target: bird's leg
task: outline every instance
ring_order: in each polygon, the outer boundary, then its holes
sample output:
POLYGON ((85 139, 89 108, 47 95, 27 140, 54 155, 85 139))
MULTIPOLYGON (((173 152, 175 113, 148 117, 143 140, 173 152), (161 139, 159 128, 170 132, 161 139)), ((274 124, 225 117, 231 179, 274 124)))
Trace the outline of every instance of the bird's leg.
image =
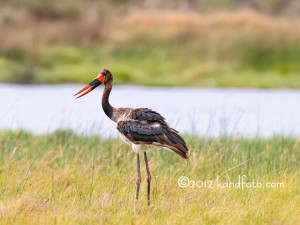
POLYGON ((136 184, 136 201, 138 201, 140 187, 141 179, 140 166, 140 162, 139 153, 137 153, 137 172, 138 174, 136 184))
POLYGON ((145 164, 146 164, 147 176, 147 182, 148 184, 147 189, 148 205, 150 205, 150 193, 151 177, 150 170, 149 168, 147 156, 146 152, 144 152, 145 164))

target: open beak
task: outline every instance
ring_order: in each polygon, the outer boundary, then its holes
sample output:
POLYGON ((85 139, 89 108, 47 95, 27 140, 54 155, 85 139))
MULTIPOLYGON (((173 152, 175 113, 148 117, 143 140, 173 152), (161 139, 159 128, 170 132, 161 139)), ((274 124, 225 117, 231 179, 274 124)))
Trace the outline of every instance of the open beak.
POLYGON ((77 97, 75 98, 79 98, 87 94, 100 85, 104 82, 104 77, 105 79, 104 75, 101 74, 89 84, 74 95, 75 96, 77 97))

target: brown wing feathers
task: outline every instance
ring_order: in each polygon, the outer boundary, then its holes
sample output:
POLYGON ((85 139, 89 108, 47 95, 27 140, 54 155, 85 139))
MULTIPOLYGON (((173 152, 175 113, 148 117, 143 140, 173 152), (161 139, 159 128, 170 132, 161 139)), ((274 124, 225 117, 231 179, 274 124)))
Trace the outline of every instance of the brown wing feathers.
MULTIPOLYGON (((117 127, 120 132, 124 135, 132 142, 136 144, 153 144, 161 147, 165 147, 170 149, 182 157, 187 158, 188 149, 184 140, 178 135, 177 131, 171 128, 167 125, 165 121, 147 121, 122 121, 118 122, 117 127)), ((150 110, 150 112, 143 112, 138 115, 136 119, 148 117, 146 118, 153 117, 159 118, 158 117, 164 118, 157 113, 150 110)))

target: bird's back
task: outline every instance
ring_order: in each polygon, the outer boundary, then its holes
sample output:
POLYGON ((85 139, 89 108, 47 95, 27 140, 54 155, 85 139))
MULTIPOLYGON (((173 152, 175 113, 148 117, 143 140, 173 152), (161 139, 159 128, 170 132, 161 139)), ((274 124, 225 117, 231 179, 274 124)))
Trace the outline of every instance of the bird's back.
POLYGON ((131 143, 137 145, 157 146, 170 151, 176 153, 182 157, 187 158, 188 149, 186 144, 183 138, 179 135, 177 131, 169 126, 163 117, 157 112, 147 108, 140 108, 136 109, 128 108, 118 108, 114 113, 113 119, 117 124, 117 128, 127 143, 131 143))

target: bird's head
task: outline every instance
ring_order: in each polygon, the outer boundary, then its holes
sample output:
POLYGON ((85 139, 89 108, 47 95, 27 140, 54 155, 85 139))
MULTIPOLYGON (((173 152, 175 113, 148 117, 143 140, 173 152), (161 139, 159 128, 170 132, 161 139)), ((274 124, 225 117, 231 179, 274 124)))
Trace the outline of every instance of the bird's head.
POLYGON ((76 98, 79 98, 87 94, 97 87, 104 83, 105 86, 108 83, 113 81, 113 77, 111 73, 108 69, 104 69, 92 82, 75 94, 76 98))

